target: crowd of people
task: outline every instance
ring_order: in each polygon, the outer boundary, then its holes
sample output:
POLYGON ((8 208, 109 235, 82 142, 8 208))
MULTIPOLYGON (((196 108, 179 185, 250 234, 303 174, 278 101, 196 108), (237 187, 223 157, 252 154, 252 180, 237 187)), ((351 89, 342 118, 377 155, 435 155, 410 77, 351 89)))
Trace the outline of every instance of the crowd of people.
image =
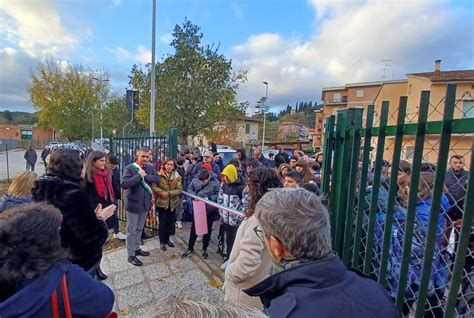
MULTIPOLYGON (((432 216, 433 193, 436 165, 426 162, 421 164, 419 184, 416 193, 417 200, 415 210, 414 233, 411 238, 405 237, 405 227, 407 219, 407 210, 410 191, 410 180, 413 168, 410 162, 401 159, 397 172, 391 170, 391 164, 384 160, 382 164, 380 185, 373 184, 373 168, 368 178, 368 187, 364 190, 366 199, 365 212, 367 216, 371 203, 373 188, 377 186, 379 191, 376 216, 374 254, 372 262, 374 279, 379 273, 388 204, 390 178, 392 173, 397 173, 397 186, 389 250, 387 278, 389 292, 394 299, 397 295, 405 239, 411 239, 412 247, 409 258, 408 277, 403 313, 407 315, 413 310, 412 306, 416 301, 422 278, 422 270, 426 248, 429 223, 432 216)), ((449 166, 446 172, 437 223, 434 247, 434 252, 428 289, 425 316, 430 317, 442 317, 446 300, 445 296, 449 278, 449 269, 452 265, 455 258, 466 195, 469 172, 464 169, 464 158, 459 155, 452 155, 449 160, 449 166)), ((464 314, 474 310, 474 294, 465 291, 471 284, 473 278, 474 228, 472 228, 469 249, 466 253, 466 261, 463 274, 462 296, 458 298, 457 309, 459 314, 464 314)))
MULTIPOLYGON (((175 248, 172 237, 186 218, 198 198, 214 202, 206 205, 207 233, 200 238, 196 232, 196 219, 192 217, 188 245, 180 257, 187 258, 193 253, 198 239, 202 241, 201 258, 208 259, 213 223, 219 222, 217 242, 222 259, 225 300, 258 310, 272 317, 340 316, 345 317, 398 317, 392 300, 397 291, 406 206, 411 164, 402 160, 398 174, 397 205, 390 256, 389 291, 385 289, 374 280, 344 266, 332 249, 329 213, 319 198, 323 159, 322 153, 317 154, 314 161, 297 150, 291 157, 281 148, 272 158, 265 158, 257 147, 249 159, 244 148, 238 149, 235 157, 225 165, 217 152, 195 149, 182 151, 177 158, 152 158, 151 148, 143 147, 136 150, 136 160, 120 171, 118 157, 99 151, 90 151, 84 159, 76 150, 60 148, 50 153, 45 175, 38 177, 34 171, 25 171, 18 174, 0 203, 0 285, 7 287, 0 292, 0 317, 50 316, 56 305, 68 297, 67 309, 75 315, 104 317, 111 313, 114 300, 113 291, 99 281, 107 279, 100 267, 103 248, 111 230, 114 238, 126 240, 127 261, 134 266, 143 266, 141 259, 151 253, 140 248, 146 219, 151 215, 158 217, 160 250, 175 248), (120 233, 117 208, 122 200, 126 217, 126 233, 120 233), (80 289, 87 290, 87 295, 81 298, 80 289), (38 286, 48 286, 38 292, 38 286), (26 305, 29 296, 34 300, 26 305)), ((462 156, 453 156, 450 161, 439 224, 432 282, 428 301, 432 315, 438 317, 434 310, 446 286, 446 280, 439 269, 449 264, 442 259, 448 244, 442 238, 449 234, 462 216, 467 178, 462 156)), ((429 218, 434 166, 425 164, 418 191, 417 218, 413 253, 422 256, 429 218)), ((380 186, 369 180, 367 195, 369 201, 372 187, 379 186, 376 238, 380 239, 383 232, 390 164, 385 161, 380 186)), ((409 312, 419 286, 421 261, 411 265, 404 314, 409 312)), ((374 268, 378 265, 377 261, 382 243, 378 241, 375 245, 374 268)))

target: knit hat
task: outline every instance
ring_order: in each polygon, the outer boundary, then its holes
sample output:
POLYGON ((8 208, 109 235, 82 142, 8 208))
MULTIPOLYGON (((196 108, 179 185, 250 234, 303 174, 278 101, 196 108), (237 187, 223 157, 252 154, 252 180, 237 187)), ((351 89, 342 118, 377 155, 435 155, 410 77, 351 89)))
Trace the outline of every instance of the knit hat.
POLYGON ((205 180, 209 179, 210 174, 208 173, 210 172, 205 169, 201 169, 201 171, 200 169, 197 175, 198 179, 199 180, 205 180))
POLYGON ((212 172, 212 167, 210 163, 204 163, 201 165, 201 169, 204 169, 210 172, 212 172))
POLYGON ((235 166, 231 164, 228 164, 224 169, 221 174, 227 176, 229 179, 231 183, 233 183, 237 181, 238 174, 237 170, 235 166))

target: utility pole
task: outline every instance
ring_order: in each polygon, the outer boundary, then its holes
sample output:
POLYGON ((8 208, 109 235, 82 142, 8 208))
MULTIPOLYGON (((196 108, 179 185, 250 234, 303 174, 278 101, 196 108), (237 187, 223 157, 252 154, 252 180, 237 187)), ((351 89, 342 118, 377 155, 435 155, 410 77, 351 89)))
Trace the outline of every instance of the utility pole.
POLYGON ((150 112, 150 136, 154 136, 155 132, 155 99, 156 91, 155 76, 156 78, 155 71, 155 41, 156 19, 156 0, 153 0, 152 27, 152 61, 151 68, 152 66, 151 75, 151 89, 150 112))
POLYGON ((103 88, 103 84, 101 83, 108 82, 109 82, 109 79, 100 79, 93 77, 93 80, 95 80, 99 82, 100 91, 99 92, 101 96, 100 97, 100 141, 100 146, 101 152, 103 149, 103 112, 102 112, 104 96, 103 88))
POLYGON ((266 120, 266 113, 268 94, 268 82, 264 81, 265 82, 261 82, 266 86, 266 90, 265 99, 263 107, 263 119, 264 117, 263 124, 262 141, 262 152, 264 149, 265 138, 266 120))
POLYGON ((386 78, 386 73, 387 67, 390 67, 391 74, 390 75, 390 80, 393 80, 393 74, 392 63, 391 65, 392 60, 390 59, 383 59, 380 61, 384 62, 383 75, 381 76, 384 81, 386 78))

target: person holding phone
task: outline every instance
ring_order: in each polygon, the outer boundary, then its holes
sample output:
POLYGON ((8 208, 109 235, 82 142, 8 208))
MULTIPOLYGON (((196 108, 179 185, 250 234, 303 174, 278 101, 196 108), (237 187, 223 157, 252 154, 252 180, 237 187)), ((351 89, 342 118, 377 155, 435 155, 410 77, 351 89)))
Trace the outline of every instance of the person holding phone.
POLYGON ((102 256, 102 249, 108 237, 107 226, 105 222, 113 213, 113 207, 102 209, 101 205, 94 207, 90 203, 88 195, 84 190, 81 183, 82 161, 79 152, 73 149, 60 148, 54 152, 46 170, 46 174, 38 179, 32 192, 34 202, 46 202, 56 207, 61 211, 63 218, 60 230, 61 242, 62 247, 67 253, 69 261, 79 266, 95 278, 102 256))

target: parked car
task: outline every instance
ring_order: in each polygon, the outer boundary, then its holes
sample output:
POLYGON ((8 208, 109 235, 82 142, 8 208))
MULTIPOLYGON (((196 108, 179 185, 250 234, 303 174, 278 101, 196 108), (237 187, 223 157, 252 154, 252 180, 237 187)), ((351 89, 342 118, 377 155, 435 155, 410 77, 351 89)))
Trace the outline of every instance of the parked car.
MULTIPOLYGON (((279 153, 279 150, 277 149, 266 149, 265 151, 264 149, 262 153, 265 158, 269 158, 269 154, 272 153, 275 155, 279 153)), ((291 151, 287 150, 284 150, 290 158, 293 155, 291 151)))
POLYGON ((82 157, 84 157, 86 152, 86 149, 84 149, 78 145, 74 143, 66 143, 58 145, 61 148, 72 149, 76 150, 80 153, 82 157))
POLYGON ((46 145, 46 147, 49 151, 50 150, 55 146, 57 146, 61 143, 57 141, 52 141, 47 144, 49 145, 46 145))
POLYGON ((233 148, 227 145, 216 145, 216 147, 218 151, 224 149, 233 150, 233 148))
POLYGON ((236 151, 232 149, 218 149, 217 151, 220 155, 221 159, 222 158, 224 166, 226 166, 230 160, 236 157, 236 151))

